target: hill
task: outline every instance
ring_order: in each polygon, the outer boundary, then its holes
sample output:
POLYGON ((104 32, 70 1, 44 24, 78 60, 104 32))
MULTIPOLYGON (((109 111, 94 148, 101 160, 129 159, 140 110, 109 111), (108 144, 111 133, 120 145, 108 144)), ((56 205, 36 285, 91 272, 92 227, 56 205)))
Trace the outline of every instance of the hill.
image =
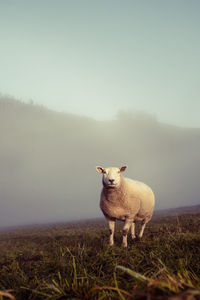
POLYGON ((184 206, 191 206, 199 203, 200 187, 199 183, 200 173, 200 129, 181 128, 161 123, 155 118, 146 114, 136 114, 120 113, 115 120, 105 121, 99 121, 81 116, 55 112, 34 104, 26 104, 11 98, 0 96, 0 103, 0 197, 1 201, 0 218, 0 226, 6 226, 32 223, 66 221, 102 216, 99 207, 99 195, 101 187, 101 180, 95 169, 95 165, 128 165, 126 176, 144 181, 152 187, 156 195, 156 209, 184 206))
POLYGON ((159 216, 168 216, 188 214, 195 214, 200 213, 200 205, 195 205, 193 206, 187 206, 175 208, 164 209, 156 210, 154 214, 154 215, 159 216))

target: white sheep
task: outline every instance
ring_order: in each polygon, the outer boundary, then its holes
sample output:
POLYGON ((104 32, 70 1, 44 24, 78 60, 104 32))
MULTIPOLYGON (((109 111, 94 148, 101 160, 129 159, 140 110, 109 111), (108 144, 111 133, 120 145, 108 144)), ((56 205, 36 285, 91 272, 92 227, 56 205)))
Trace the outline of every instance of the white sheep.
POLYGON ((96 170, 103 175, 102 180, 103 186, 100 199, 100 207, 105 217, 108 221, 110 234, 109 245, 113 246, 114 242, 114 238, 115 220, 121 220, 125 221, 123 229, 123 246, 127 248, 127 237, 130 226, 131 230, 132 239, 135 239, 135 222, 140 221, 142 222, 142 226, 139 235, 140 239, 143 235, 144 230, 147 223, 151 218, 154 210, 155 203, 155 199, 154 194, 150 187, 143 183, 138 181, 123 177, 121 173, 125 171, 127 167, 125 166, 118 168, 115 167, 103 168, 97 165, 96 170))

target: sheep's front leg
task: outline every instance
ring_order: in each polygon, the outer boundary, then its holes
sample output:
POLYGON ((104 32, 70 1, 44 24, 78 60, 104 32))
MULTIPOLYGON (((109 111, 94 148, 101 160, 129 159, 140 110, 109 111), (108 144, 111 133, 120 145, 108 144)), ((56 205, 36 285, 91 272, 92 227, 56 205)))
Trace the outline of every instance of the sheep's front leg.
POLYGON ((142 222, 142 226, 139 234, 139 238, 142 238, 144 231, 144 230, 146 226, 146 222, 142 222))
POLYGON ((129 229, 133 221, 134 220, 126 219, 125 222, 123 229, 123 240, 122 245, 125 247, 127 247, 127 237, 129 229))
POLYGON ((115 220, 108 220, 109 226, 110 237, 109 238, 109 245, 112 246, 114 245, 114 236, 115 224, 115 220))

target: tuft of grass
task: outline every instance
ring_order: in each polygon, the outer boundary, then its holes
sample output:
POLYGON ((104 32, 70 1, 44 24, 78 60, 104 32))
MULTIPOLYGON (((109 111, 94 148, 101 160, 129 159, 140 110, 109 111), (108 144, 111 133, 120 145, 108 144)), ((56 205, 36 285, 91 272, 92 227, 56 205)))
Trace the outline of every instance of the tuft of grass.
POLYGON ((13 291, 8 290, 6 291, 0 291, 0 300, 2 300, 6 298, 9 299, 13 299, 13 300, 16 298, 10 293, 13 291))
POLYGON ((172 272, 159 260, 160 265, 154 264, 157 269, 153 277, 148 277, 135 271, 125 267, 121 266, 116 266, 116 268, 128 274, 138 282, 146 285, 146 288, 150 294, 153 289, 153 294, 157 290, 161 291, 168 295, 173 294, 177 294, 183 291, 188 289, 195 290, 200 290, 200 278, 191 272, 190 272, 183 267, 182 262, 180 262, 180 270, 175 274, 172 272))

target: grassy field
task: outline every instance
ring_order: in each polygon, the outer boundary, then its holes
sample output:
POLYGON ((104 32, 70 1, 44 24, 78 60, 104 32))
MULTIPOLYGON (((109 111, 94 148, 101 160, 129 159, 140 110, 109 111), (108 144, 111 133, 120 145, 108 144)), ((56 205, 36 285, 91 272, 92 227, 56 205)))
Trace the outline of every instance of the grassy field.
POLYGON ((155 216, 147 227, 142 240, 133 241, 129 240, 129 245, 127 249, 121 248, 122 232, 122 223, 117 223, 115 246, 111 247, 107 246, 109 233, 106 222, 102 220, 65 224, 59 224, 21 228, 0 232, 0 299, 103 299, 191 299, 200 299, 200 213, 175 216, 155 216))

